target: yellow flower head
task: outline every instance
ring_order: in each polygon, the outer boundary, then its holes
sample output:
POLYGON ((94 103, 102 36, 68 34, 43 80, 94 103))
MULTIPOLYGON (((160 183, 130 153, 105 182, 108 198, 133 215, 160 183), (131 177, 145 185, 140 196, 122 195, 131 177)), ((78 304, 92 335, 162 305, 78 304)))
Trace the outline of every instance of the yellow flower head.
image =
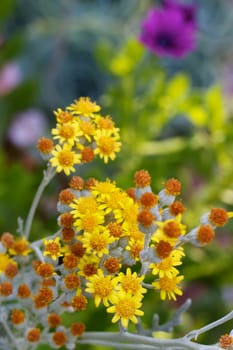
POLYGON ((170 278, 177 275, 178 271, 175 267, 176 266, 181 265, 182 263, 180 260, 180 254, 173 251, 173 253, 169 256, 163 259, 162 259, 160 263, 152 263, 150 266, 154 275, 158 274, 160 278, 166 276, 170 278))
POLYGON ((120 284, 119 283, 120 290, 122 290, 127 293, 131 293, 133 295, 146 293, 147 290, 146 289, 142 287, 142 282, 144 278, 144 276, 138 277, 137 273, 135 272, 132 273, 131 269, 127 267, 126 274, 125 274, 121 272, 118 277, 117 275, 117 280, 120 284))
POLYGON ((63 249, 61 246, 60 242, 60 238, 58 237, 57 237, 53 240, 54 239, 47 240, 45 239, 43 240, 44 244, 44 251, 43 255, 45 256, 49 256, 52 260, 55 260, 60 257, 63 256, 63 249))
POLYGON ((119 142, 119 136, 118 134, 112 135, 111 131, 107 130, 97 130, 96 132, 95 139, 97 148, 95 150, 95 154, 99 155, 101 159, 103 159, 105 164, 106 163, 107 163, 109 159, 114 160, 116 156, 116 153, 120 152, 121 142, 119 142))
POLYGON ((111 182, 108 178, 107 180, 102 182, 100 181, 94 186, 91 189, 92 194, 96 197, 98 202, 102 201, 106 201, 110 197, 113 192, 118 192, 119 190, 116 186, 115 182, 111 182))
POLYGON ((112 322, 114 323, 120 320, 123 327, 127 329, 129 321, 131 321, 136 324, 138 321, 136 316, 141 316, 145 313, 143 311, 138 309, 142 306, 141 299, 142 299, 141 295, 134 295, 133 297, 131 293, 127 293, 122 291, 123 292, 118 292, 113 295, 111 299, 111 302, 115 305, 108 307, 107 312, 116 314, 112 317, 112 322))
POLYGON ((91 233, 95 231, 98 231, 104 222, 104 217, 103 212, 97 212, 97 211, 93 213, 89 211, 88 211, 84 214, 80 215, 80 217, 79 218, 75 220, 74 225, 77 229, 79 231, 83 230, 91 233))
POLYGON ((182 290, 178 287, 179 282, 183 280, 184 276, 180 275, 181 276, 174 276, 171 278, 170 278, 167 276, 161 277, 158 282, 157 280, 151 284, 155 287, 153 288, 160 290, 160 294, 161 300, 165 300, 167 297, 170 301, 172 299, 176 301, 176 293, 177 295, 181 295, 183 294, 182 290))
POLYGON ((59 145, 58 144, 52 152, 51 151, 52 157, 50 158, 50 162, 53 168, 54 166, 58 172, 64 171, 64 173, 68 176, 71 172, 75 171, 74 165, 80 163, 80 158, 81 158, 80 154, 75 153, 72 149, 68 144, 64 144, 63 148, 59 145))
POLYGON ((86 287, 86 292, 90 293, 94 295, 94 299, 95 305, 98 307, 102 301, 105 306, 109 306, 109 301, 111 298, 113 294, 114 288, 117 282, 116 279, 112 278, 112 276, 108 275, 109 276, 104 276, 102 269, 98 269, 97 274, 94 275, 88 278, 87 279, 86 287))
POLYGON ((16 255, 27 256, 33 250, 30 247, 29 242, 25 239, 27 238, 23 237, 15 240, 13 246, 9 249, 9 253, 12 255, 16 255))
POLYGON ((100 111, 100 106, 95 103, 97 102, 92 102, 89 97, 80 97, 79 99, 74 101, 74 103, 70 105, 67 109, 75 114, 81 115, 85 117, 92 117, 94 114, 95 113, 100 111))
POLYGON ((54 113, 56 117, 57 122, 63 124, 65 124, 73 121, 74 120, 74 116, 70 112, 62 110, 63 109, 58 108, 54 113))
POLYGON ((98 211, 98 204, 95 198, 91 196, 85 196, 87 197, 82 197, 76 198, 70 206, 73 210, 71 212, 74 218, 78 218, 82 215, 84 215, 88 212, 90 213, 94 213, 98 211))
POLYGON ((180 236, 185 234, 186 232, 186 226, 181 223, 181 215, 178 215, 177 217, 173 219, 169 219, 163 222, 156 222, 159 227, 156 231, 154 235, 152 236, 152 240, 158 242, 161 240, 167 241, 171 243, 173 245, 176 243, 180 236))
POLYGON ((95 133, 95 125, 89 120, 79 120, 79 126, 80 136, 82 136, 89 142, 91 142, 93 137, 95 133))
POLYGON ((5 270, 5 269, 9 263, 11 263, 15 264, 15 262, 11 259, 10 259, 8 255, 4 253, 0 253, 0 276, 5 270))
POLYGON ((77 142, 79 137, 81 134, 81 133, 78 128, 78 124, 75 122, 70 123, 58 124, 57 123, 57 127, 52 129, 51 132, 52 135, 54 135, 54 140, 58 140, 60 144, 67 143, 71 146, 72 146, 77 142))
POLYGON ((97 231, 91 232, 93 233, 84 232, 83 236, 79 239, 83 242, 83 246, 87 249, 87 253, 92 253, 99 257, 101 257, 105 254, 109 254, 109 250, 108 246, 115 240, 113 236, 112 238, 107 230, 103 232, 97 231))

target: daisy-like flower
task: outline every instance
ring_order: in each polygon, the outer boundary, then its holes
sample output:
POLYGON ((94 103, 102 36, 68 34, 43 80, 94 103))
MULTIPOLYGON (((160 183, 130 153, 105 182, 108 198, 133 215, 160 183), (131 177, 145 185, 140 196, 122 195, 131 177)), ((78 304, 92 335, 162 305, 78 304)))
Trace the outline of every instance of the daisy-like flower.
POLYGON ((86 288, 86 292, 93 294, 96 307, 98 307, 102 301, 105 306, 109 306, 109 301, 111 298, 113 294, 117 281, 116 279, 109 275, 108 276, 104 276, 102 269, 98 269, 97 274, 94 275, 88 278, 87 279, 86 288))
POLYGON ((89 120, 82 120, 80 119, 78 123, 79 124, 79 128, 80 136, 81 136, 89 142, 91 142, 92 141, 96 131, 95 129, 95 125, 89 120))
POLYGON ((140 276, 140 278, 136 272, 132 272, 130 268, 127 268, 126 273, 127 274, 120 272, 119 274, 116 278, 117 282, 119 283, 118 286, 119 289, 122 290, 127 293, 131 293, 133 295, 141 294, 146 293, 147 290, 146 289, 142 287, 142 281, 144 280, 144 276, 140 276))
POLYGON ((56 128, 54 128, 51 130, 51 134, 54 135, 53 138, 54 140, 58 140, 60 144, 67 143, 71 146, 72 146, 76 143, 74 142, 78 142, 79 137, 81 134, 81 132, 79 131, 77 122, 73 122, 61 124, 57 124, 56 128))
POLYGON ((78 275, 83 276, 87 278, 96 274, 98 270, 99 262, 100 259, 96 256, 92 254, 90 255, 85 254, 79 261, 78 263, 78 267, 79 271, 78 270, 78 275))
POLYGON ((47 240, 45 239, 43 240, 44 244, 44 250, 43 254, 44 256, 48 256, 53 260, 55 260, 62 256, 63 256, 63 250, 64 250, 61 246, 60 242, 60 238, 58 237, 57 236, 54 240, 52 239, 47 240))
POLYGON ((97 130, 95 135, 94 137, 96 144, 97 148, 95 150, 95 154, 99 155, 100 158, 104 160, 104 163, 107 163, 109 159, 114 160, 116 156, 116 153, 120 152, 121 142, 119 142, 119 136, 118 134, 112 135, 112 132, 108 130, 102 129, 104 130, 97 130))
POLYGON ((177 275, 179 271, 174 267, 182 264, 181 259, 181 254, 179 251, 175 250, 173 250, 173 252, 167 257, 161 260, 161 262, 157 263, 153 263, 149 266, 152 270, 152 274, 156 275, 157 274, 161 277, 168 276, 166 277, 172 278, 172 277, 177 275))
POLYGON ((14 241, 13 246, 9 249, 9 253, 12 255, 16 255, 27 256, 32 250, 29 243, 25 237, 21 237, 23 238, 19 238, 14 241))
POLYGON ((158 226, 158 228, 152 237, 152 241, 158 242, 161 240, 167 241, 171 243, 173 245, 176 243, 180 236, 183 236, 186 232, 186 226, 181 223, 181 215, 179 215, 173 219, 169 219, 163 222, 156 222, 158 226))
POLYGON ((161 277, 158 281, 154 281, 152 284, 154 288, 160 290, 160 296, 161 300, 165 300, 167 297, 170 301, 172 299, 176 301, 176 293, 177 295, 181 295, 183 294, 182 290, 178 287, 178 284, 183 280, 184 276, 180 275, 181 276, 178 276, 177 275, 170 278, 167 276, 161 277))
POLYGON ((115 182, 111 182, 108 178, 107 180, 102 182, 100 181, 94 186, 91 189, 92 194, 95 196, 98 202, 104 201, 110 197, 113 192, 119 192, 119 190, 116 186, 115 182))
POLYGON ((159 8, 151 8, 142 24, 142 30, 139 38, 140 42, 156 55, 161 56, 174 56, 172 57, 180 58, 193 51, 196 45, 196 26, 188 22, 184 17, 184 13, 174 6, 166 6, 168 7, 157 9, 159 8))
POLYGON ((129 320, 136 324, 138 321, 136 316, 141 316, 145 313, 139 308, 142 306, 141 299, 142 301, 142 296, 140 295, 136 295, 132 296, 132 295, 133 294, 122 291, 123 292, 118 292, 113 294, 111 301, 114 305, 109 307, 107 310, 108 313, 114 313, 114 315, 112 319, 113 324, 114 323, 120 320, 121 323, 124 328, 128 327, 129 320))
POLYGON ((4 253, 0 253, 0 275, 4 272, 6 268, 9 263, 15 264, 15 262, 11 259, 10 258, 8 255, 9 254, 4 253))
POLYGON ((75 171, 74 165, 79 164, 81 156, 73 151, 72 150, 71 146, 69 144, 65 144, 62 148, 60 145, 56 145, 55 149, 51 151, 52 157, 50 158, 50 162, 53 168, 54 166, 59 174, 62 170, 67 176, 71 174, 70 173, 75 171))
POLYGON ((86 197, 81 197, 74 199, 73 203, 70 204, 70 207, 74 210, 70 211, 74 218, 78 218, 82 215, 84 215, 88 212, 90 213, 94 213, 98 211, 99 207, 99 206, 95 198, 91 196, 84 196, 86 197))
POLYGON ((67 107, 67 110, 72 112, 75 114, 81 115, 85 117, 93 117, 95 113, 100 111, 100 106, 95 103, 97 102, 92 102, 89 97, 80 97, 79 99, 74 101, 71 105, 67 107))
POLYGON ((65 110, 65 111, 59 108, 54 112, 54 113, 56 117, 57 122, 63 124, 70 123, 70 122, 74 121, 74 116, 70 112, 65 110))
POLYGON ((83 230, 88 232, 91 233, 95 231, 99 231, 102 226, 103 229, 104 217, 104 213, 99 211, 93 212, 92 212, 89 211, 84 214, 81 215, 75 220, 74 225, 77 229, 79 231, 83 230))
POLYGON ((107 230, 103 232, 97 231, 95 231, 91 233, 87 232, 84 232, 83 236, 79 239, 83 242, 83 246, 87 249, 87 253, 91 253, 91 252, 100 258, 101 257, 105 254, 109 254, 109 247, 108 249, 109 244, 113 243, 115 240, 114 238, 110 236, 109 232, 107 230))

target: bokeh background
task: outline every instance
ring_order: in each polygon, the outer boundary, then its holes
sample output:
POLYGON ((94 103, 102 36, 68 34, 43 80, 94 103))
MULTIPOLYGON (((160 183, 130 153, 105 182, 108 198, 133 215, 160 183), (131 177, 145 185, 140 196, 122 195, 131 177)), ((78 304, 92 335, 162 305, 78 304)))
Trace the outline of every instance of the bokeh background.
MULTIPOLYGON (((118 185, 125 189, 132 186, 134 171, 144 168, 151 173, 154 192, 159 191, 168 178, 176 176, 182 183, 182 200, 187 209, 183 220, 190 229, 198 224, 200 216, 212 207, 220 206, 233 211, 233 81, 233 0, 193 0, 197 7, 197 46, 195 50, 183 58, 159 57, 150 53, 138 40, 141 21, 150 7, 159 5, 160 1, 144 0, 0 0, 0 226, 1 232, 8 231, 16 234, 18 217, 25 218, 45 166, 36 149, 37 138, 47 134, 54 123, 53 109, 64 107, 80 96, 89 96, 100 104, 105 115, 110 114, 121 130, 122 151, 115 161, 104 166, 98 161, 78 169, 78 174, 86 178, 95 176, 102 180, 108 177, 117 181, 118 185)), ((174 331, 179 335, 219 318, 233 308, 233 223, 229 222, 225 228, 218 230, 215 241, 204 249, 188 247, 182 270, 185 276, 183 297, 178 299, 178 303, 161 303, 157 296, 151 295, 144 307, 144 326, 149 328, 154 311, 160 313, 162 322, 166 322, 179 305, 189 297, 193 300, 190 312, 184 315, 182 325, 174 331)), ((48 188, 40 204, 33 226, 33 237, 43 237, 56 231, 56 205, 58 191, 67 185, 67 179, 60 174, 48 188)), ((89 312, 81 316, 86 323, 88 330, 113 330, 109 316, 101 310, 90 307, 89 312)), ((233 329, 233 320, 198 339, 208 344, 217 341, 218 336, 233 329)), ((100 350, 97 346, 79 348, 100 350)))

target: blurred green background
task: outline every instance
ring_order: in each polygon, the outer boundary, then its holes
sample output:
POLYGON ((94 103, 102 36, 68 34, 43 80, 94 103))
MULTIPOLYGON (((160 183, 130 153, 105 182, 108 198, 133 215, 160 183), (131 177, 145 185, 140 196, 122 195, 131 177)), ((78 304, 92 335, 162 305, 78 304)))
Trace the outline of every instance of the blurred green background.
MULTIPOLYGON (((141 20, 150 7, 160 3, 152 0, 58 0, 54 1, 38 0, 1 0, 0 5, 0 167, 0 230, 16 233, 18 216, 25 217, 41 177, 44 164, 40 158, 35 146, 38 137, 48 134, 55 121, 52 110, 64 107, 80 96, 89 96, 102 106, 103 115, 110 114, 121 130, 122 150, 116 160, 105 166, 98 161, 78 169, 78 173, 85 178, 95 176, 101 179, 108 177, 117 181, 118 185, 125 189, 132 186, 133 173, 142 167, 151 173, 153 189, 157 193, 169 177, 176 177, 182 182, 183 188, 181 197, 187 210, 183 219, 190 229, 198 224, 200 216, 212 207, 221 206, 232 211, 233 203, 233 114, 232 104, 233 86, 231 77, 233 70, 233 2, 229 0, 197 0, 198 40, 197 50, 182 59, 159 58, 149 53, 137 40, 141 20)), ((185 325, 176 329, 178 335, 216 319, 232 309, 233 303, 233 242, 232 238, 233 224, 231 221, 224 229, 219 230, 215 242, 204 249, 188 247, 182 271, 185 275, 185 292, 179 304, 189 297, 194 300, 189 313, 185 315, 185 325)), ((48 188, 40 204, 33 227, 33 236, 40 237, 53 233, 56 228, 56 204, 58 191, 67 185, 67 179, 60 174, 48 188)), ((153 312, 160 312, 162 321, 167 320, 171 310, 175 310, 178 305, 160 302, 157 296, 151 295, 145 305, 144 326, 149 328, 153 312), (156 305, 152 311, 151 304, 156 305)), ((90 312, 77 316, 86 320, 88 330, 113 329, 109 315, 90 306, 90 312), (95 319, 102 319, 96 326, 95 319)), ((233 329, 233 321, 199 338, 207 343, 216 342, 219 335, 233 329)), ((85 350, 101 348, 84 346, 85 350)))

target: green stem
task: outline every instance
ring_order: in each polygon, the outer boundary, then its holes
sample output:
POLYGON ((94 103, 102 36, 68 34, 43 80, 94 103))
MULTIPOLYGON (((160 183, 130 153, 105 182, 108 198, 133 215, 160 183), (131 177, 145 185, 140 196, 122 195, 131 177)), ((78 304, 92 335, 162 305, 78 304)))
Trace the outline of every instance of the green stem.
POLYGON ((30 209, 27 217, 25 227, 24 234, 27 240, 29 238, 32 222, 39 202, 42 194, 45 188, 49 183, 56 173, 56 171, 54 168, 50 167, 48 167, 48 169, 44 171, 44 175, 42 180, 38 188, 34 198, 30 209))

